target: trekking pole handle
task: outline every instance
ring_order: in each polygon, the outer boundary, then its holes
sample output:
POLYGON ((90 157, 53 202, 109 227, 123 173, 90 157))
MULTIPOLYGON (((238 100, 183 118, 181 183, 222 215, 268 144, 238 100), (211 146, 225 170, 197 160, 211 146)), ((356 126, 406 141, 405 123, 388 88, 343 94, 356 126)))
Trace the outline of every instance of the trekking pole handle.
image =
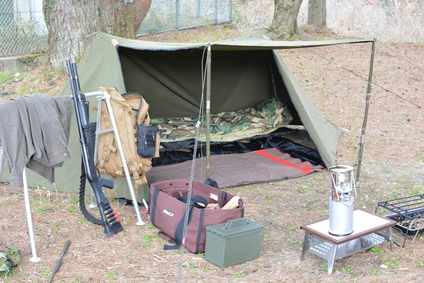
POLYGON ((64 247, 62 252, 61 257, 62 258, 67 251, 71 243, 71 241, 69 240, 67 240, 64 247))
POLYGON ((50 283, 51 283, 55 274, 56 274, 60 267, 62 263, 62 260, 64 255, 68 249, 71 243, 71 241, 69 240, 67 240, 63 249, 60 257, 56 264, 56 265, 51 278, 49 282, 50 283))

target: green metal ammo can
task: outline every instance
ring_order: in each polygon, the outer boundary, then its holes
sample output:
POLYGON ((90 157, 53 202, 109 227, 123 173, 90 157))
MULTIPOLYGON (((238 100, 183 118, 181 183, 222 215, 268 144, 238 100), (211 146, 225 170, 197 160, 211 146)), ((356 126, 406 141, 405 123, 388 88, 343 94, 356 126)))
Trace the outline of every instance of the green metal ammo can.
POLYGON ((238 218, 223 223, 207 226, 206 227, 206 234, 205 257, 206 260, 222 268, 248 261, 259 257, 263 225, 244 218, 238 218))

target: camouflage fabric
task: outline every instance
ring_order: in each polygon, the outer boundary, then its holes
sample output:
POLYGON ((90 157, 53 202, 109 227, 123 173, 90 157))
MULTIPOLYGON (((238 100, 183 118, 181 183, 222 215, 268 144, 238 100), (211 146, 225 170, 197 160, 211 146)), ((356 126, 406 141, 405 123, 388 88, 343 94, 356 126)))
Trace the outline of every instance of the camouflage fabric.
POLYGON ((15 247, 10 245, 6 247, 9 249, 9 252, 3 251, 5 250, 0 250, 0 273, 5 273, 9 272, 12 268, 13 267, 17 266, 21 259, 20 253, 18 249, 15 247))
MULTIPOLYGON (((277 99, 267 99, 255 107, 229 112, 225 112, 219 113, 210 117, 210 141, 232 141, 249 137, 270 133, 278 128, 289 124, 292 120, 291 113, 283 102, 277 99)), ((179 141, 195 137, 195 127, 198 120, 196 115, 191 117, 182 117, 170 119, 151 119, 150 124, 157 126, 160 132, 160 137, 161 141, 166 142, 179 141)), ((206 141, 206 122, 204 116, 201 120, 201 126, 199 140, 206 141)))
POLYGON ((8 256, 7 252, 1 251, 0 249, 0 272, 7 272, 11 269, 12 265, 8 259, 7 254, 8 256))

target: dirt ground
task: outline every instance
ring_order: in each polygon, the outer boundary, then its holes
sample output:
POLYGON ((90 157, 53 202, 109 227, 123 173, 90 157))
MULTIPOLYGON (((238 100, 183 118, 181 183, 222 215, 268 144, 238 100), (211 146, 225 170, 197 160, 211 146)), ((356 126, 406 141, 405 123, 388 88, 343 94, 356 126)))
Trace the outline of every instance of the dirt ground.
MULTIPOLYGON (((19 248, 23 256, 22 262, 9 274, 0 278, 5 282, 49 282, 66 240, 72 241, 52 282, 418 282, 424 273, 424 237, 420 233, 413 241, 413 235, 408 235, 405 248, 395 245, 393 253, 388 242, 336 261, 332 275, 327 274, 327 261, 309 253, 301 262, 301 251, 305 233, 299 226, 328 218, 328 200, 331 190, 330 171, 324 171, 301 178, 227 189, 233 194, 241 196, 245 204, 245 217, 263 225, 260 258, 223 269, 205 260, 203 254, 193 254, 185 250, 163 251, 164 241, 156 235, 158 231, 150 222, 148 215, 141 215, 146 224, 138 227, 133 207, 113 204, 124 226, 124 231, 110 237, 106 236, 102 228, 87 221, 80 213, 77 195, 47 191, 42 188, 32 188, 30 192, 37 251, 40 261, 32 263, 23 193, 22 189, 10 189, 6 183, 0 183, 0 204, 2 215, 0 222, 0 246, 13 245, 19 248)), ((423 181, 424 171, 424 120, 422 87, 424 83, 424 46, 419 44, 391 43, 377 41, 373 69, 373 81, 365 133, 361 168, 357 166, 363 125, 366 96, 371 54, 371 43, 281 51, 281 55, 319 110, 333 122, 345 130, 339 142, 338 164, 354 166, 359 180, 356 185, 358 195, 354 207, 373 213, 379 201, 424 193, 423 181)), ((43 92, 56 95, 67 80, 66 74, 56 74, 42 66, 23 74, 4 85, 4 89, 11 90, 18 94, 24 89, 26 93, 43 92)), ((220 39, 240 36, 242 32, 221 28, 206 28, 149 36, 148 40, 175 41, 200 41, 204 38, 220 39)), ((342 38, 329 32, 310 27, 304 27, 296 40, 316 40, 342 38)), ((402 244, 403 236, 394 230, 396 244, 402 244)), ((310 144, 309 137, 305 135, 296 142, 310 144)), ((379 215, 387 215, 388 211, 378 210, 379 215)), ((12 96, 2 96, 3 102, 12 96)))

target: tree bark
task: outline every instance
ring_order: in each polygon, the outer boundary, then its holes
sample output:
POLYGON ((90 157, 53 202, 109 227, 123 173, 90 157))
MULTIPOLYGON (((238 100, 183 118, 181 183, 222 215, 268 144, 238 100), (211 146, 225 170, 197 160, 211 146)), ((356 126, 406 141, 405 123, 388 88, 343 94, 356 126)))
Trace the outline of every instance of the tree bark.
POLYGON ((58 68, 64 65, 66 59, 72 59, 77 62, 90 42, 90 35, 100 31, 118 36, 130 38, 134 38, 139 25, 146 15, 149 9, 152 0, 133 0, 133 4, 125 4, 123 0, 99 0, 44 0, 44 14, 48 30, 48 57, 50 62, 54 68, 58 68))
POLYGON ((308 7, 308 24, 312 25, 316 25, 322 27, 326 27, 326 0, 309 0, 308 7))
POLYGON ((298 33, 297 18, 300 8, 302 0, 274 0, 275 9, 274 10, 274 15, 272 23, 269 29, 270 31, 270 37, 273 39, 286 39, 298 33))

